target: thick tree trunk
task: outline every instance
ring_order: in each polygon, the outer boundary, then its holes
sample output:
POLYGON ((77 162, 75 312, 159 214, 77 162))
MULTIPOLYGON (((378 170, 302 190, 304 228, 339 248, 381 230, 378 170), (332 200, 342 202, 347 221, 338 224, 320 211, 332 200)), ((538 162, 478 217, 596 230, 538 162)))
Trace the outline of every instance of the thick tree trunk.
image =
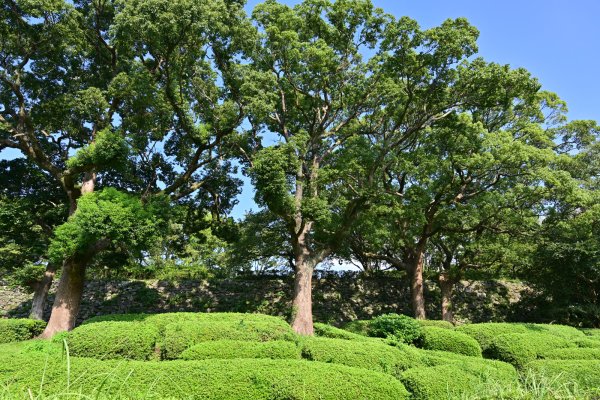
POLYGON ((296 260, 295 268, 293 303, 293 315, 291 324, 294 331, 301 335, 313 335, 314 331, 313 325, 312 308, 312 282, 313 266, 308 263, 304 260, 296 260))
POLYGON ((33 298, 31 311, 29 317, 32 319, 43 320, 43 315, 49 291, 53 281, 56 271, 56 265, 52 263, 48 263, 44 275, 40 281, 36 284, 33 298))
POLYGON ((417 319, 426 319, 424 292, 423 270, 424 258, 424 252, 418 250, 410 262, 409 270, 411 289, 410 291, 411 295, 411 301, 414 317, 417 319))
POLYGON ((75 258, 64 261, 61 277, 58 285, 50 319, 44 331, 41 336, 43 338, 50 338, 59 332, 68 331, 74 327, 79 310, 84 287, 86 259, 80 259, 75 258))
POLYGON ((439 277, 439 283, 441 292, 441 296, 442 320, 454 323, 453 307, 451 299, 454 286, 454 281, 449 277, 447 273, 441 273, 439 277))

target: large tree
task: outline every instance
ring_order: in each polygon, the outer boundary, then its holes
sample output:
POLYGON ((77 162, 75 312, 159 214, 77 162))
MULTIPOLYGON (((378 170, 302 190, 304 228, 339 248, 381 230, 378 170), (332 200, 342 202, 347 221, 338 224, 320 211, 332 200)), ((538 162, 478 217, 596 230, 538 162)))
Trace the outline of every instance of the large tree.
POLYGON ((245 100, 250 121, 249 138, 242 150, 257 190, 257 201, 279 217, 286 227, 294 254, 295 277, 292 327, 301 334, 312 334, 311 282, 313 269, 341 245, 358 217, 381 188, 381 176, 403 154, 415 149, 428 128, 472 104, 486 102, 492 106, 506 99, 493 95, 505 82, 492 75, 493 68, 480 60, 467 61, 476 51, 477 30, 463 19, 449 20, 436 28, 421 30, 416 22, 406 17, 397 20, 363 0, 339 1, 307 0, 292 8, 270 0, 256 8, 253 17, 259 32, 259 39, 249 57, 250 63, 240 68, 240 92, 245 100))
MULTIPOLYGON (((244 29, 242 5, 234 1, 102 1, 98 0, 64 1, 26 1, 8 0, 0 8, 0 150, 8 147, 17 149, 32 162, 59 182, 70 204, 70 215, 75 216, 78 198, 94 191, 97 184, 115 186, 135 192, 144 199, 156 193, 168 195, 175 201, 190 195, 203 186, 208 172, 227 166, 219 162, 216 149, 242 119, 241 111, 222 88, 231 59, 235 57, 237 43, 230 38, 244 29)), ((78 311, 86 267, 92 256, 75 253, 64 260, 52 314, 44 336, 72 328, 78 311)))

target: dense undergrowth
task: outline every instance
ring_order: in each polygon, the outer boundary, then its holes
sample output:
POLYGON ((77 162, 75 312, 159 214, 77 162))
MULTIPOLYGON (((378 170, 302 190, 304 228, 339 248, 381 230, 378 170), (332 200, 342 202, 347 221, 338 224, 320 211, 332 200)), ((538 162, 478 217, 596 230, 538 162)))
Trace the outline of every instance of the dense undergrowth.
POLYGON ((315 324, 316 337, 302 337, 295 335, 283 319, 259 314, 213 313, 150 314, 114 315, 92 318, 70 333, 59 335, 52 340, 31 339, 39 333, 40 325, 27 320, 0 320, 0 342, 10 342, 0 345, 0 398, 48 399, 53 398, 97 399, 180 398, 215 399, 572 399, 593 399, 600 394, 600 330, 581 331, 571 327, 554 325, 494 323, 465 325, 457 328, 444 322, 416 321, 404 316, 387 315, 368 321, 356 321, 348 325, 348 331, 323 324, 315 324))

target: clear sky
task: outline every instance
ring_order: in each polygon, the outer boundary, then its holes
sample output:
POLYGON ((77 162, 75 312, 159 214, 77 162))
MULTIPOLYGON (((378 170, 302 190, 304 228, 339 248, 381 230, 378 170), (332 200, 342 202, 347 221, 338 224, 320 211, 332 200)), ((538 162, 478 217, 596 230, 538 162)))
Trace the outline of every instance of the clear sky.
MULTIPOLYGON (((591 119, 600 121, 600 0, 574 0, 568 1, 548 0, 373 0, 374 5, 397 17, 406 15, 418 21, 422 28, 429 28, 440 24, 447 18, 465 17, 480 30, 479 45, 479 55, 490 61, 526 68, 542 83, 543 89, 555 92, 568 104, 570 119, 591 119)), ((235 218, 241 218, 246 210, 254 208, 252 187, 246 182, 234 212, 235 218)), ((248 0, 248 12, 262 1, 248 0)), ((293 5, 301 2, 296 0, 281 0, 284 4, 293 5)))

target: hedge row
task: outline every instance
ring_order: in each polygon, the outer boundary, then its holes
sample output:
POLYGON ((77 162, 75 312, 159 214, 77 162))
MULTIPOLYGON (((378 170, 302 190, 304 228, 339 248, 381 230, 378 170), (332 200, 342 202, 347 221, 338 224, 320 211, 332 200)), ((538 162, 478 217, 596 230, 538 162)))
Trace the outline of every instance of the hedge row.
POLYGON ((422 348, 429 350, 437 350, 478 357, 482 357, 482 351, 480 346, 476 340, 466 334, 452 330, 433 326, 424 326, 422 329, 422 348))
POLYGON ((397 377, 406 369, 421 365, 421 359, 416 349, 407 346, 393 347, 375 340, 354 342, 350 342, 346 340, 314 337, 307 337, 302 340, 302 357, 308 360, 339 364, 381 372, 393 375, 397 377))
POLYGON ((26 398, 29 389, 37 397, 53 397, 68 393, 83 393, 90 398, 114 398, 129 399, 152 398, 192 398, 213 400, 218 399, 332 399, 371 399, 378 400, 407 399, 409 395, 403 385, 396 379, 388 375, 345 366, 297 360, 240 359, 236 360, 168 361, 158 363, 134 361, 101 360, 71 357, 69 378, 67 374, 67 362, 57 357, 47 360, 43 357, 34 357, 30 354, 19 357, 7 357, 0 351, 0 385, 8 398, 26 398))
POLYGON ((184 360, 226 359, 254 358, 261 359, 300 359, 300 352, 298 347, 294 342, 286 341, 254 342, 226 340, 219 340, 217 341, 206 342, 192 346, 181 353, 180 358, 184 360))
POLYGON ((586 389, 600 389, 600 361, 596 360, 537 360, 528 364, 527 367, 535 372, 548 377, 560 383, 571 385, 575 383, 581 388, 586 389))
POLYGON ((350 340, 360 341, 365 340, 369 340, 365 336, 348 331, 344 329, 340 329, 327 324, 319 323, 314 323, 314 332, 315 336, 341 339, 350 340))
POLYGON ((548 351, 544 352, 541 356, 546 359, 563 360, 600 360, 600 349, 596 348, 564 348, 560 349, 555 349, 548 351))
POLYGON ((486 353, 489 357, 507 362, 518 368, 522 368, 529 362, 541 357, 546 353, 555 349, 564 348, 575 347, 574 343, 564 338, 545 333, 515 333, 513 334, 505 334, 494 338, 486 353))
POLYGON ((6 343, 27 340, 37 336, 42 333, 46 325, 47 324, 43 321, 28 319, 0 319, 0 343, 6 343))

